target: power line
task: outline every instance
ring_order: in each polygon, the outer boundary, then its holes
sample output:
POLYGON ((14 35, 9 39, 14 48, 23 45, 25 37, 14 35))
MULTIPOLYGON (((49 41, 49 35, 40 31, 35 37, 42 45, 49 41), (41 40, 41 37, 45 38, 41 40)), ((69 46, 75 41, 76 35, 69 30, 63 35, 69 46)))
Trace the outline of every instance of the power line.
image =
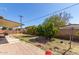
POLYGON ((71 5, 62 9, 55 11, 51 13, 49 13, 43 16, 30 20, 28 21, 34 21, 36 19, 40 19, 50 15, 61 11, 68 9, 79 4, 79 3, 77 3, 72 5, 71 5))

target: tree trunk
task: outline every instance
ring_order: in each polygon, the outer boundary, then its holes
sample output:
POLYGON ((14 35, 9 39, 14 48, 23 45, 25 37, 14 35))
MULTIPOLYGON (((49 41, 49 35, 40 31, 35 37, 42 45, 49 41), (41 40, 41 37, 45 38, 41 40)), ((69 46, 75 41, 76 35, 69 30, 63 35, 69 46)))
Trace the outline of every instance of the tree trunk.
POLYGON ((70 33, 70 37, 69 48, 62 54, 65 55, 71 48, 73 37, 73 31, 71 29, 72 33, 70 33))

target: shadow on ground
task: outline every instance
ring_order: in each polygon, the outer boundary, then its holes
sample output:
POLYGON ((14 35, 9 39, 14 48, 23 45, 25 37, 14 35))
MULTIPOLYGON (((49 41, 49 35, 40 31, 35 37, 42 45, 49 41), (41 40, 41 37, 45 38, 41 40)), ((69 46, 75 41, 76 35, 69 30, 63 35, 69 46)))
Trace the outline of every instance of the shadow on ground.
MULTIPOLYGON (((68 35, 62 35, 60 36, 55 37, 62 40, 70 40, 70 36, 68 35)), ((79 44, 79 36, 74 35, 74 37, 73 35, 71 40, 74 42, 78 42, 79 44)))
POLYGON ((51 40, 47 40, 47 38, 43 37, 35 37, 37 38, 33 38, 28 41, 30 41, 36 43, 36 42, 40 43, 45 44, 51 40))
POLYGON ((7 39, 4 37, 0 37, 0 44, 3 44, 8 43, 7 39))
POLYGON ((26 35, 28 36, 21 36, 24 37, 35 37, 31 35, 26 35))

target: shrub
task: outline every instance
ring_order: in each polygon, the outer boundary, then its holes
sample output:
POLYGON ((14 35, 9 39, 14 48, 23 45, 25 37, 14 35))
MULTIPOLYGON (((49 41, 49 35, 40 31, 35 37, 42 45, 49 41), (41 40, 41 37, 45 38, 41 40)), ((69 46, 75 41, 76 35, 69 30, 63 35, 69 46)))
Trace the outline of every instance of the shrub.
POLYGON ((25 31, 27 34, 36 35, 36 30, 37 30, 36 26, 30 26, 25 28, 26 30, 25 31))
POLYGON ((60 41, 60 43, 63 43, 63 41, 60 41))

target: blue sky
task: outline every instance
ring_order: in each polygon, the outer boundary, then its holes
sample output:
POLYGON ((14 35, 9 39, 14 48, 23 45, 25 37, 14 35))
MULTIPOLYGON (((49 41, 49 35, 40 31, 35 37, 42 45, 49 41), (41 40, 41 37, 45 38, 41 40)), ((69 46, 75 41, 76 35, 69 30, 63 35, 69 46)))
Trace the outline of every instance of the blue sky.
MULTIPOLYGON (((26 26, 36 25, 41 24, 44 20, 44 18, 39 19, 35 19, 37 18, 44 15, 48 14, 48 13, 56 11, 68 6, 69 6, 74 4, 62 3, 64 4, 58 3, 59 4, 55 3, 53 3, 49 4, 51 3, 47 4, 46 3, 44 4, 38 4, 24 3, 26 4, 22 3, 5 3, 7 4, 3 3, 5 4, 1 3, 0 4, 0 16, 4 16, 6 19, 18 22, 20 22, 19 17, 19 15, 22 15, 23 17, 23 24, 26 26)), ((65 10, 66 12, 70 13, 73 18, 71 19, 70 20, 71 23, 79 24, 79 12, 78 14, 79 10, 79 5, 77 5, 69 9, 65 10)))

